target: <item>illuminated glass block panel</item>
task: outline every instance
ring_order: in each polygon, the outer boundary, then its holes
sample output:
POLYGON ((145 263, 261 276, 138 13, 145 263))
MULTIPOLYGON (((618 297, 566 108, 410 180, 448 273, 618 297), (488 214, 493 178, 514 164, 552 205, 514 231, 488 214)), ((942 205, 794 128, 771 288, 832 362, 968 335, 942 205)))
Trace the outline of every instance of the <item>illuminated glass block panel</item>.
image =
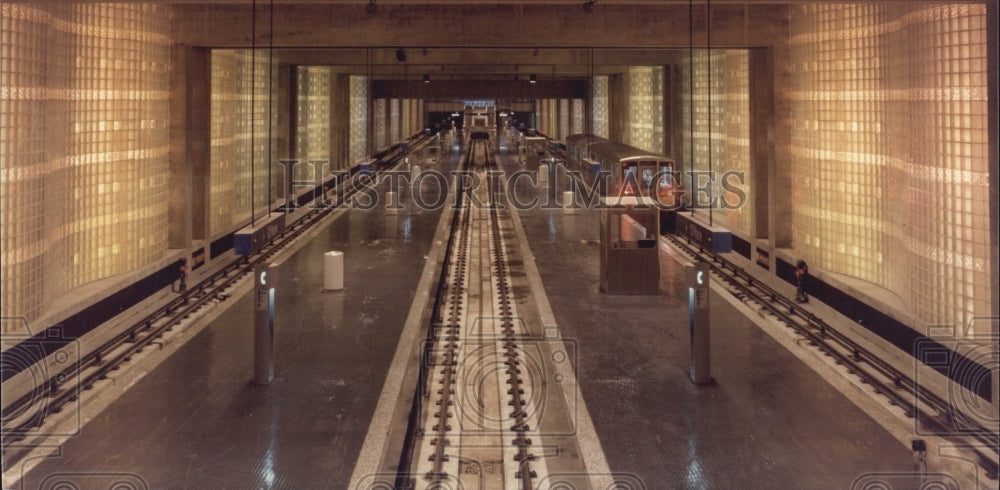
POLYGON ((390 144, 394 144, 403 138, 401 132, 402 129, 401 122, 402 113, 401 100, 399 99, 389 99, 389 140, 390 144))
POLYGON ((373 123, 375 150, 378 151, 388 147, 387 107, 387 103, 386 99, 375 99, 373 102, 373 123))
POLYGON ((565 139, 569 134, 571 112, 570 111, 570 99, 558 99, 558 113, 559 117, 558 122, 558 139, 565 139))
MULTIPOLYGON (((296 147, 295 156, 301 163, 295 167, 294 179, 299 182, 311 182, 318 178, 315 165, 311 161, 330 161, 331 86, 333 78, 332 67, 297 67, 297 92, 296 147)), ((329 163, 319 168, 321 174, 327 174, 329 167, 329 163)))
POLYGON ((169 32, 166 7, 151 5, 79 3, 24 4, 2 3, 2 102, 0 112, 0 193, 2 197, 3 292, 4 314, 35 318, 45 303, 71 288, 153 264, 163 256, 167 246, 167 205, 166 200, 169 32))
POLYGON ((591 96, 592 104, 592 132, 597 136, 609 138, 609 113, 608 109, 609 91, 609 80, 607 76, 597 76, 592 78, 592 92, 591 96))
MULTIPOLYGON (((681 115, 683 128, 681 150, 675 157, 681 168, 706 174, 706 180, 698 184, 698 188, 705 188, 709 174, 715 185, 708 186, 710 193, 698 193, 699 206, 712 208, 713 223, 720 224, 730 229, 749 233, 753 211, 750 207, 751 198, 742 203, 739 195, 722 187, 724 178, 732 188, 741 189, 746 195, 750 191, 748 181, 750 166, 749 56, 747 50, 725 49, 696 49, 692 55, 684 54, 681 64, 681 115)), ((689 175, 685 175, 683 184, 690 189, 696 188, 689 175)))
POLYGON ((585 132, 585 103, 584 99, 572 99, 571 104, 571 110, 572 118, 570 122, 570 129, 568 134, 579 134, 585 132))
POLYGON ((350 76, 350 162, 357 162, 365 159, 368 154, 368 101, 369 95, 367 78, 360 76, 350 76))
POLYGON ((558 135, 559 129, 559 99, 547 99, 547 115, 548 115, 546 127, 546 135, 558 135))
POLYGON ((626 139, 625 143, 655 153, 663 154, 663 88, 664 72, 662 67, 629 67, 627 74, 627 110, 628 118, 625 131, 626 139))
POLYGON ((793 130, 794 182, 793 243, 797 254, 822 268, 877 284, 898 296, 906 310, 924 324, 967 324, 972 317, 989 315, 989 206, 987 144, 986 49, 986 6, 979 4, 900 3, 886 4, 802 5, 792 9, 791 59, 797 74, 793 93, 793 130))
POLYGON ((269 168, 274 157, 276 133, 269 127, 272 99, 268 92, 276 87, 266 50, 213 50, 211 57, 211 128, 209 216, 210 234, 215 235, 228 232, 249 222, 252 215, 260 216, 267 212, 270 203, 276 199, 275 186, 277 178, 270 178, 272 173, 281 171, 277 166, 269 168))

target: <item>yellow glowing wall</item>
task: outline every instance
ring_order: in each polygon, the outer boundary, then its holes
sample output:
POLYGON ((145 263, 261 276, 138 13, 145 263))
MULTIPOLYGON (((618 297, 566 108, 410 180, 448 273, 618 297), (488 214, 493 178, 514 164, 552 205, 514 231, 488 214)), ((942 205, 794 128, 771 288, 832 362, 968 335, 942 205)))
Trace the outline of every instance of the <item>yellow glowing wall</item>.
POLYGON ((350 76, 350 160, 352 165, 365 158, 369 154, 368 149, 368 78, 359 76, 350 76))
POLYGON ((377 152, 388 147, 388 136, 387 99, 375 99, 373 102, 373 120, 374 140, 375 144, 373 150, 377 152))
POLYGON ((609 111, 608 107, 609 93, 609 80, 607 76, 597 76, 592 78, 591 98, 592 102, 592 131, 595 135, 606 138, 609 138, 609 111))
POLYGON ((794 127, 792 145, 794 172, 793 242, 796 254, 820 267, 875 283, 898 295, 907 310, 926 323, 965 324, 972 316, 989 314, 989 207, 987 145, 986 7, 982 5, 872 4, 808 5, 793 7, 791 53, 797 82, 792 93, 794 127))
POLYGON ((389 140, 390 144, 394 144, 402 139, 401 130, 402 132, 402 118, 401 99, 391 99, 389 102, 389 140))
POLYGON ((572 117, 570 121, 570 129, 568 134, 577 134, 585 132, 585 108, 584 99, 572 99, 571 104, 571 111, 572 117))
POLYGON ((663 94, 664 72, 663 67, 629 67, 628 72, 627 119, 625 133, 625 143, 644 150, 659 154, 663 154, 663 94))
POLYGON ((80 3, 76 4, 35 4, 2 2, 2 95, 0 99, 0 170, 3 315, 38 317, 44 304, 67 290, 89 282, 146 266, 161 258, 167 247, 167 203, 166 199, 169 35, 166 7, 151 5, 80 3))
POLYGON ((558 99, 558 130, 557 139, 564 140, 570 133, 570 99, 558 99))
MULTIPOLYGON (((330 137, 331 115, 330 111, 332 79, 334 75, 331 68, 311 66, 297 68, 297 78, 296 143, 295 154, 300 163, 295 167, 295 180, 301 182, 314 182, 322 176, 315 175, 316 168, 310 161, 316 160, 330 162, 330 137)), ((329 171, 330 166, 328 162, 319 169, 323 176, 329 171)))
MULTIPOLYGON (((712 213, 713 223, 723 225, 732 230, 750 232, 752 212, 750 199, 742 203, 737 194, 728 191, 721 186, 723 177, 732 185, 739 188, 745 193, 749 193, 749 173, 750 169, 749 58, 747 50, 721 49, 706 50, 700 49, 682 57, 681 70, 681 110, 683 128, 681 150, 675 157, 685 171, 711 172, 716 183, 710 195, 699 194, 699 206, 709 206, 715 201, 712 213)), ((685 174, 684 185, 693 189, 691 180, 685 174)))
POLYGON ((230 231, 251 218, 251 199, 257 216, 266 213, 269 202, 278 198, 274 188, 279 180, 273 174, 282 172, 276 165, 269 179, 268 169, 276 146, 268 137, 277 137, 274 128, 269 128, 269 92, 276 84, 268 78, 272 75, 266 50, 258 50, 256 55, 250 50, 213 50, 211 58, 211 135, 209 212, 210 234, 215 235, 230 231))

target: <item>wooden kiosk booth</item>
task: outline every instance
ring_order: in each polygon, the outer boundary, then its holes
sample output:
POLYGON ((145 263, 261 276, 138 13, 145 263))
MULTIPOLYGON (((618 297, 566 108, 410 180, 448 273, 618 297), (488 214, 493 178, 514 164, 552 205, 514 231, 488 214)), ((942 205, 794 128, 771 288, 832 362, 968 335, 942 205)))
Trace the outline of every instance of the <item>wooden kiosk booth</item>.
POLYGON ((659 209, 654 198, 641 196, 602 197, 601 224, 600 270, 600 289, 604 294, 627 295, 654 295, 659 293, 659 280, 660 276, 658 243, 659 231, 659 209))

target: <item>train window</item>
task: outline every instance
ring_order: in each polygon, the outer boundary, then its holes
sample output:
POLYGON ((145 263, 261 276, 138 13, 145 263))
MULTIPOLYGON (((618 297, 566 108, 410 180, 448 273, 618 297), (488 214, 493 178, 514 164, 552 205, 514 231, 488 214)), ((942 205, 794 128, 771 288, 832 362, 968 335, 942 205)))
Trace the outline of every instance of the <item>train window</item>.
POLYGON ((654 174, 654 169, 649 167, 644 167, 642 170, 642 184, 643 188, 647 189, 651 187, 653 182, 654 174))
POLYGON ((636 173, 636 168, 634 164, 623 164, 623 181, 627 182, 631 180, 635 179, 636 173))

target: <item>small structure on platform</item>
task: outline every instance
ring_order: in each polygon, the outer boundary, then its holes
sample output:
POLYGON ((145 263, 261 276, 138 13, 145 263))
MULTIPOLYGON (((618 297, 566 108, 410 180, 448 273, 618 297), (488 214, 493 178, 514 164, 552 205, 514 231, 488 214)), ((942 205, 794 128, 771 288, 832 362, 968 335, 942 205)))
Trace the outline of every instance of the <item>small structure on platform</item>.
POLYGON ((324 254, 324 291, 341 291, 344 287, 344 254, 340 251, 329 251, 324 254))
POLYGON ((602 197, 601 224, 600 270, 600 290, 607 294, 638 295, 653 295, 659 293, 659 281, 660 277, 658 244, 659 228, 659 210, 654 199, 642 196, 602 197))
POLYGON ((273 346, 274 342, 275 294, 275 278, 276 266, 272 264, 260 264, 255 269, 255 286, 256 294, 254 322, 254 371, 253 382, 259 385, 269 385, 274 376, 273 346))
POLYGON ((236 255, 252 255, 259 251, 269 243, 284 230, 286 223, 286 214, 272 212, 265 216, 254 221, 252 225, 242 228, 233 235, 234 251, 236 255))
POLYGON ((727 253, 732 252, 732 232, 720 226, 714 226, 704 222, 702 217, 678 212, 676 216, 676 235, 686 238, 689 243, 694 243, 702 249, 717 253, 727 253))

